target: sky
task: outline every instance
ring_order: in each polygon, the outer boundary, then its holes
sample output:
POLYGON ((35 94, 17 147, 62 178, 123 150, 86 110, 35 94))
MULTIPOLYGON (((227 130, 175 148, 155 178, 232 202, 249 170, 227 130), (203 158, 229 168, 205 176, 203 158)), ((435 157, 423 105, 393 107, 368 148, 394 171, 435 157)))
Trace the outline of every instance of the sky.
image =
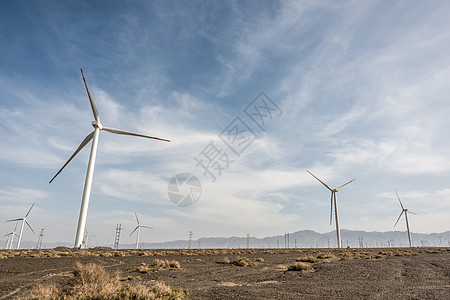
MULTIPOLYGON (((265 237, 308 229, 323 233, 335 230, 330 223, 330 191, 305 171, 310 171, 333 188, 355 179, 337 193, 341 229, 377 231, 407 230, 404 220, 393 226, 402 209, 395 195, 396 189, 406 208, 418 214, 409 216, 411 231, 425 233, 449 231, 450 197, 450 95, 450 25, 448 1, 86 1, 7 1, 0 9, 0 227, 2 236, 15 228, 5 220, 23 217, 34 201, 28 220, 36 234, 25 228, 23 240, 37 241, 39 229, 44 228, 44 242, 74 242, 91 143, 87 145, 49 185, 50 180, 92 130, 93 115, 80 71, 81 67, 104 126, 170 139, 169 143, 101 131, 86 225, 93 245, 113 245, 116 224, 122 223, 121 243, 134 243, 135 237, 129 235, 136 225, 135 211, 143 224, 154 228, 141 231, 141 242, 161 242, 188 238, 191 230, 194 238, 240 236, 265 237), (178 173, 191 175, 201 183, 201 196, 192 206, 178 206, 168 194, 169 183, 178 173)), ((179 194, 190 193, 185 184, 179 194)))

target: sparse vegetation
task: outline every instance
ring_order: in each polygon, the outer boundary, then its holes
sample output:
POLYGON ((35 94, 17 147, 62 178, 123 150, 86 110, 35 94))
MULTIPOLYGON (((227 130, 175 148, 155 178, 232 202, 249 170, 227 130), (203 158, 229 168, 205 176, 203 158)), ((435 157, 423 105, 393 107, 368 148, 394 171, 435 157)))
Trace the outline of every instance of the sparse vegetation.
POLYGON ((310 271, 315 269, 310 265, 306 263, 300 262, 296 262, 288 266, 287 270, 290 271, 310 271))
POLYGON ((239 257, 231 263, 238 266, 240 266, 244 267, 249 266, 256 266, 257 264, 256 262, 252 261, 249 259, 245 257, 239 257))
POLYGON ((301 257, 296 259, 296 261, 301 262, 317 263, 320 262, 320 259, 317 258, 312 256, 309 256, 305 257, 301 257))
MULTIPOLYGON (((182 299, 187 295, 187 291, 174 288, 159 282, 150 287, 142 284, 126 285, 122 284, 117 274, 109 275, 102 266, 94 264, 88 264, 84 265, 76 263, 73 271, 73 275, 60 287, 54 284, 46 285, 48 286, 40 285, 36 286, 30 293, 29 299, 182 299)), ((138 278, 129 276, 121 281, 132 281, 138 278)))
POLYGON ((329 252, 319 252, 317 256, 317 258, 322 259, 335 259, 336 257, 333 253, 329 252))
POLYGON ((341 252, 340 255, 340 260, 349 260, 353 259, 353 257, 352 253, 348 252, 341 252))

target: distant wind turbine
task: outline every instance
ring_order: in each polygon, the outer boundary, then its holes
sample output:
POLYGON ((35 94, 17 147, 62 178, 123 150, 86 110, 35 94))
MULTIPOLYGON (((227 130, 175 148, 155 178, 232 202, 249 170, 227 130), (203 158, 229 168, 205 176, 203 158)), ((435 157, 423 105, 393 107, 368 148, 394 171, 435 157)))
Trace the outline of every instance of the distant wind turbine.
POLYGON ((139 249, 139 242, 140 232, 140 228, 154 229, 152 227, 144 226, 145 225, 140 225, 140 223, 136 211, 135 213, 136 218, 137 222, 137 225, 135 229, 133 230, 129 236, 131 236, 136 230, 137 232, 136 245, 136 249, 139 249))
POLYGON ((77 229, 76 238, 74 248, 81 248, 86 221, 87 213, 91 190, 94 169, 97 150, 99 134, 101 130, 116 134, 136 136, 169 142, 171 141, 168 140, 152 136, 134 133, 122 130, 105 127, 100 123, 99 115, 97 109, 89 91, 82 69, 81 70, 83 79, 90 102, 91 108, 92 109, 95 121, 92 121, 92 126, 94 127, 94 131, 89 134, 81 143, 69 159, 50 181, 50 184, 56 177, 79 152, 93 139, 89 160, 85 182, 77 229))
POLYGON ((26 223, 33 233, 35 233, 30 224, 28 223, 27 218, 35 203, 33 203, 26 215, 22 218, 12 219, 13 220, 8 220, 5 222, 9 222, 22 221, 17 245, 17 249, 19 249, 22 237, 24 225, 26 223))
POLYGON ((84 248, 88 248, 88 238, 91 236, 95 236, 97 235, 89 234, 86 227, 85 229, 85 234, 83 238, 82 245, 84 245, 84 248))
POLYGON ((13 242, 16 235, 18 238, 17 232, 16 234, 17 226, 17 222, 13 231, 5 235, 7 238, 7 243, 6 249, 12 249, 13 242))
POLYGON ((396 190, 395 192, 396 194, 401 206, 402 210, 402 211, 397 220, 394 226, 395 227, 400 219, 403 213, 405 214, 405 218, 406 222, 408 236, 409 242, 410 247, 412 247, 411 235, 410 232, 408 218, 408 213, 411 213, 417 215, 417 213, 412 212, 405 208, 404 207, 396 190))
POLYGON ((344 184, 339 187, 334 189, 330 188, 327 184, 322 181, 317 177, 309 171, 307 169, 307 172, 315 178, 321 183, 329 190, 331 191, 331 201, 330 222, 330 226, 332 222, 333 204, 334 202, 335 214, 336 232, 337 236, 337 240, 338 248, 341 248, 341 242, 340 233, 339 222, 338 209, 336 193, 338 192, 338 190, 347 185, 355 180, 355 179, 352 180, 344 184))

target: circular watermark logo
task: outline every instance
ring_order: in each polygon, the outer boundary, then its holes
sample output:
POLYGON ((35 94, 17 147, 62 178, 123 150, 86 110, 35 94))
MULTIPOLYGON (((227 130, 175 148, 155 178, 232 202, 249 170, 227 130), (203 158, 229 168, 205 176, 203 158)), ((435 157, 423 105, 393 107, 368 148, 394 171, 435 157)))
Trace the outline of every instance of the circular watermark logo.
POLYGON ((191 206, 197 202, 201 198, 202 189, 200 181, 197 177, 190 173, 180 173, 173 177, 170 181, 168 185, 168 196, 171 202, 181 207, 186 207, 191 206))

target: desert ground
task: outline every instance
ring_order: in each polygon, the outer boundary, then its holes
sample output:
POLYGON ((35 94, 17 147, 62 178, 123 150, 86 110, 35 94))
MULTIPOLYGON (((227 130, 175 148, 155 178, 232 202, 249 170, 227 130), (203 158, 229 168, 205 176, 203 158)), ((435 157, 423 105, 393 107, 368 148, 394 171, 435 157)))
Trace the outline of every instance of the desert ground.
POLYGON ((203 249, 181 250, 115 250, 108 248, 98 248, 79 250, 59 247, 54 249, 42 250, 0 250, 0 299, 28 299, 38 284, 44 287, 52 284, 61 287, 74 275, 74 267, 77 262, 84 265, 93 263, 102 266, 108 274, 113 274, 118 278, 117 285, 137 285, 151 286, 158 282, 162 282, 180 291, 176 297, 162 297, 157 299, 333 299, 450 299, 450 248, 421 248, 337 249, 203 249))

